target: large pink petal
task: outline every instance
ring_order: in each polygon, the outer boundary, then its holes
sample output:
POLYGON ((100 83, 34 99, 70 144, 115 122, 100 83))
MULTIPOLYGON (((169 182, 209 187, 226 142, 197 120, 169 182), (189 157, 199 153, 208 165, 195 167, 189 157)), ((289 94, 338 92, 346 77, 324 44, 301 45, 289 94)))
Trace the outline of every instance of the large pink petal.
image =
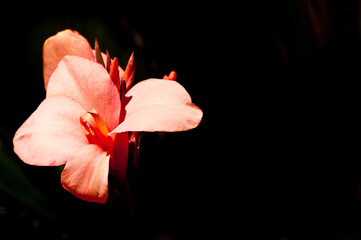
POLYGON ((26 163, 33 165, 46 166, 56 166, 65 164, 70 156, 78 149, 88 143, 87 139, 81 126, 79 118, 86 110, 77 102, 67 97, 61 96, 55 96, 46 98, 37 109, 25 122, 18 130, 15 135, 13 141, 15 153, 26 163))
POLYGON ((105 203, 108 196, 108 183, 109 161, 110 156, 98 146, 93 144, 89 144, 80 149, 71 156, 65 166, 61 175, 61 182, 63 187, 80 199, 92 202, 105 203))
POLYGON ((138 83, 128 91, 125 97, 127 101, 129 101, 125 107, 125 120, 110 134, 129 131, 146 131, 150 132, 157 131, 168 131, 166 132, 183 131, 197 127, 200 122, 202 117, 202 112, 197 106, 193 104, 191 98, 185 89, 180 84, 175 81, 171 81, 158 79, 150 79, 138 83))
POLYGON ((78 32, 67 29, 67 30, 62 31, 51 37, 46 40, 43 47, 43 59, 44 77, 44 81, 45 89, 47 88, 48 82, 52 74, 56 68, 58 64, 63 57, 67 55, 73 55, 82 57, 94 61, 94 56, 91 47, 86 39, 81 35, 78 32))
POLYGON ((65 56, 59 63, 57 68, 54 72, 49 81, 47 92, 47 97, 57 95, 62 95, 70 97, 77 101, 89 111, 94 110, 102 117, 108 126, 109 130, 113 130, 119 123, 120 104, 120 97, 117 88, 114 84, 105 68, 99 64, 77 56, 65 56))

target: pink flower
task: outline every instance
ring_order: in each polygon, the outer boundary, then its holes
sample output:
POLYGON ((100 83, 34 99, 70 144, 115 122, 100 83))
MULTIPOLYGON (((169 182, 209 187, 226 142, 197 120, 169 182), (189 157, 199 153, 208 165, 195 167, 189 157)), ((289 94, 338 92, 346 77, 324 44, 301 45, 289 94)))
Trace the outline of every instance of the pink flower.
POLYGON ((139 144, 138 132, 146 132, 165 131, 169 132, 189 130, 198 126, 202 117, 202 112, 197 106, 193 104, 191 98, 185 89, 175 81, 176 73, 172 72, 163 79, 150 79, 142 81, 132 87, 134 75, 134 59, 132 55, 125 71, 118 67, 118 62, 116 58, 112 60, 100 51, 97 45, 95 52, 90 46, 86 39, 77 32, 69 30, 65 30, 46 40, 43 50, 44 68, 44 82, 46 90, 46 97, 36 110, 23 124, 16 133, 13 140, 15 153, 27 164, 42 166, 57 166, 65 164, 61 177, 62 186, 77 197, 87 201, 103 203, 108 199, 108 173, 122 186, 125 186, 128 160, 129 144, 139 144))

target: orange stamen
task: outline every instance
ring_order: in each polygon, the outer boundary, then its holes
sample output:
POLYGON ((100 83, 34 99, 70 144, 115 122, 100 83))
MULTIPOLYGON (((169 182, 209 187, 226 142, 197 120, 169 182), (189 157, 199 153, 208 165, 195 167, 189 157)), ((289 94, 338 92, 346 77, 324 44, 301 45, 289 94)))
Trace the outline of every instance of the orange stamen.
POLYGON ((105 123, 101 117, 100 116, 100 115, 94 112, 87 112, 80 117, 80 122, 84 129, 89 142, 89 143, 93 144, 97 144, 105 150, 107 150, 112 147, 113 143, 113 142, 112 138, 108 136, 109 131, 105 123))

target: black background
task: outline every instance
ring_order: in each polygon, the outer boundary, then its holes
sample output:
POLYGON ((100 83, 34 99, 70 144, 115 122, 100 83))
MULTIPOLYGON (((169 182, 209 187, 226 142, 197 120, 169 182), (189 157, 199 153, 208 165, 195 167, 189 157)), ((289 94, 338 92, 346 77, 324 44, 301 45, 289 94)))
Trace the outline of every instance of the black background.
POLYGON ((49 6, 49 4, 21 6, 11 2, 2 3, 1 8, 9 10, 9 15, 1 15, 1 72, 1 139, 6 153, 44 197, 38 198, 17 178, 2 173, 0 181, 0 219, 1 234, 56 239, 74 239, 90 237, 143 239, 361 239, 361 233, 359 132, 359 88, 361 1, 291 0, 250 0, 231 5, 227 2, 202 3, 190 2, 155 3, 125 2, 114 3, 110 2, 89 3, 76 7, 71 3, 62 2, 49 6), (117 56, 121 66, 125 66, 132 51, 135 50, 136 68, 135 81, 162 76, 174 69, 178 74, 177 80, 188 90, 193 100, 205 113, 201 123, 195 130, 178 133, 146 133, 142 139, 139 168, 133 184, 131 206, 124 201, 104 205, 82 202, 60 187, 60 168, 34 167, 22 163, 12 151, 11 139, 16 130, 36 108, 45 96, 42 79, 42 46, 45 39, 66 28, 77 30, 92 43, 96 36, 102 50, 108 49, 112 57, 117 56), (1 183, 5 183, 17 190, 15 195, 1 189, 1 183))

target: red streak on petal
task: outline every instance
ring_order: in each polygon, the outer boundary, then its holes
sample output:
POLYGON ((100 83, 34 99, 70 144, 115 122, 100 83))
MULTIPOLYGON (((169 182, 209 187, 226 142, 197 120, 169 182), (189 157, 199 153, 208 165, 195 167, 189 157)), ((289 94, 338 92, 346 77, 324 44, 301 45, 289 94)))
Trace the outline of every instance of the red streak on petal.
POLYGON ((134 78, 135 67, 134 54, 134 50, 133 53, 131 55, 121 80, 126 82, 126 91, 128 91, 132 86, 132 85, 134 78))
POLYGON ((166 80, 170 80, 175 81, 177 76, 176 72, 175 71, 171 71, 169 75, 170 76, 164 75, 163 79, 166 80))
POLYGON ((176 80, 177 75, 175 71, 171 71, 169 75, 169 80, 176 80))
POLYGON ((109 74, 112 80, 117 87, 118 91, 120 91, 119 73, 118 62, 118 61, 116 57, 115 57, 111 63, 110 66, 109 70, 109 74))
POLYGON ((125 95, 126 91, 126 82, 122 80, 120 83, 120 92, 121 106, 119 120, 120 123, 124 121, 126 113, 125 107, 126 105, 126 99, 125 95))

